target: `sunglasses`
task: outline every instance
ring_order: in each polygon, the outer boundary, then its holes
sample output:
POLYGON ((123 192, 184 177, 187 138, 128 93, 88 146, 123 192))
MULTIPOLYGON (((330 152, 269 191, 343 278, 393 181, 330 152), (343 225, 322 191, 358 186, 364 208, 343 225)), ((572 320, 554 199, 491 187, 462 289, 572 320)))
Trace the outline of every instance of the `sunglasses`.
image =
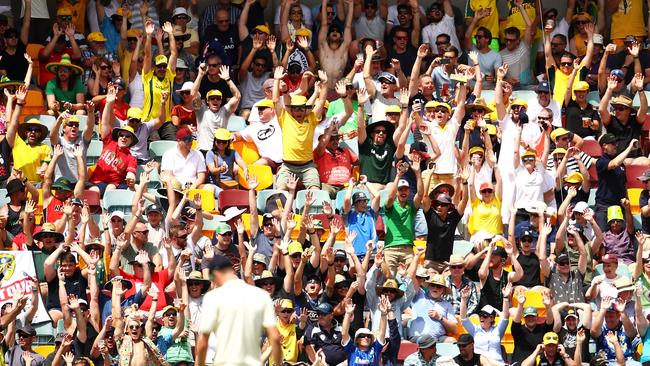
POLYGON ((532 243, 534 239, 527 237, 525 238, 520 239, 520 242, 523 243, 532 243))
POLYGON ((127 37, 127 41, 130 42, 137 42, 137 38, 133 37, 127 37))
POLYGON ((141 326, 139 325, 129 325, 128 328, 130 330, 137 330, 141 328, 141 326))
POLYGON ((533 157, 526 157, 522 159, 522 161, 527 162, 531 162, 535 160, 535 158, 533 157))
POLYGON ((493 190, 491 189, 486 189, 479 191, 482 193, 489 194, 493 193, 493 190))
POLYGON ((224 236, 232 236, 232 232, 226 232, 222 234, 219 235, 224 236))
POLYGON ((448 207, 449 205, 449 203, 438 202, 434 202, 434 206, 437 207, 448 207))
POLYGON ((374 133, 379 134, 384 134, 384 135, 388 132, 384 129, 378 129, 374 130, 374 133))
POLYGON ((628 109, 627 107, 614 107, 614 110, 618 112, 620 112, 624 111, 628 109))
POLYGON ((190 95, 190 91, 186 91, 188 90, 184 91, 179 91, 179 94, 184 96, 189 95, 190 95))
POLYGON ((265 282, 260 282, 260 286, 262 286, 262 287, 274 285, 276 283, 273 281, 263 281, 265 282))
POLYGON ((221 140, 216 140, 216 144, 227 144, 231 141, 221 140))
POLYGON ((366 334, 362 334, 357 337, 358 338, 370 338, 371 340, 372 336, 367 334, 366 334))
POLYGON ((131 135, 127 133, 121 133, 117 135, 119 136, 117 137, 122 138, 131 138, 131 135))
POLYGON ((165 317, 169 317, 173 316, 176 317, 177 315, 177 313, 175 312, 170 312, 163 315, 165 317))
POLYGON ((296 112, 304 112, 308 110, 309 108, 305 106, 293 106, 289 108, 296 112))
POLYGON ((27 130, 25 131, 35 133, 40 133, 41 131, 40 129, 36 128, 27 128, 27 130))
POLYGON ((290 257, 293 258, 299 258, 301 255, 301 253, 293 253, 295 254, 291 254, 290 257))
POLYGON ((157 67, 155 68, 160 69, 165 69, 167 68, 167 64, 160 64, 155 66, 157 67))
POLYGON ((194 138, 191 136, 189 136, 184 138, 180 141, 182 141, 186 143, 190 143, 194 141, 194 138))
POLYGON ((561 62, 561 66, 568 67, 572 65, 574 63, 570 62, 561 62))
POLYGON ((294 309, 282 309, 280 312, 280 313, 285 314, 292 314, 294 311, 294 309))
POLYGON ((561 262, 556 263, 560 266, 570 265, 569 264, 569 262, 568 261, 565 261, 561 262))
POLYGON ((207 99, 210 101, 220 101, 222 98, 218 96, 212 96, 207 99))
POLYGON ((68 122, 66 125, 69 127, 79 127, 79 123, 77 122, 68 122))
POLYGON ((445 108, 437 108, 436 110, 435 108, 435 113, 446 113, 449 111, 445 108))
POLYGON ((72 20, 72 16, 59 16, 58 18, 63 21, 70 21, 72 20))
POLYGON ((482 39, 487 38, 487 37, 483 35, 477 34, 474 38, 478 40, 478 39, 482 39))
POLYGON ((102 70, 108 70, 110 67, 107 65, 101 65, 100 68, 102 70))
POLYGON ((453 269, 462 269, 465 267, 462 265, 451 265, 450 268, 453 269))

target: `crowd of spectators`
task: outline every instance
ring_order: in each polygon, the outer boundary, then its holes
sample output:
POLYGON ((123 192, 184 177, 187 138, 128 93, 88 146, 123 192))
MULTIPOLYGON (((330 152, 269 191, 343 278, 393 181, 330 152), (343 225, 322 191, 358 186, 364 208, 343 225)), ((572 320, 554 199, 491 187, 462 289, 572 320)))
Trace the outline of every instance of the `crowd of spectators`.
MULTIPOLYGON (((24 289, 12 292, 0 311, 0 364, 33 366, 261 364, 364 365, 521 366, 644 365, 650 362, 650 131, 647 95, 650 81, 650 0, 439 0, 420 2, 413 0, 333 0, 307 4, 297 0, 217 0, 203 5, 196 0, 21 0, 0 21, 0 184, 5 194, 0 207, 0 251, 32 251, 36 275, 24 274, 24 289), (251 317, 229 316, 239 310, 257 311, 268 301, 271 307, 251 317), (52 322, 34 322, 39 306, 44 306, 52 322)), ((12 275, 1 260, 4 279, 12 275)))

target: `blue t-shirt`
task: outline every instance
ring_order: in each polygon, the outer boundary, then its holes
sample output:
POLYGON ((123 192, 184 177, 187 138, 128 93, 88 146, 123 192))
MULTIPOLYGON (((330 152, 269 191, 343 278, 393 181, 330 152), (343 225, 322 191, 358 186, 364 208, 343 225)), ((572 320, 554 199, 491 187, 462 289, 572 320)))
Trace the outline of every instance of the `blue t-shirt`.
POLYGON ((350 232, 355 231, 357 234, 353 243, 354 250, 357 256, 364 256, 366 253, 366 243, 371 240, 376 243, 377 239, 375 222, 376 222, 377 215, 372 208, 368 207, 365 213, 356 212, 353 206, 346 216, 345 221, 350 232))
POLYGON ((106 14, 100 26, 100 30, 106 39, 105 46, 106 50, 110 53, 117 54, 119 45, 121 38, 119 31, 115 27, 111 19, 106 14))
POLYGON ((355 344, 354 339, 349 339, 347 344, 343 346, 345 351, 348 356, 348 366, 379 366, 379 362, 381 358, 381 352, 383 345, 376 340, 374 342, 368 351, 361 351, 355 344))
MULTIPOLYGON (((220 180, 235 180, 233 172, 234 166, 236 159, 240 158, 238 153, 234 150, 231 150, 227 155, 223 156, 219 155, 216 165, 217 167, 223 165, 224 161, 228 168, 225 172, 220 174, 220 180)), ((214 163, 215 157, 215 153, 211 150, 206 153, 206 164, 214 163)))
POLYGON ((158 333, 158 336, 156 340, 156 344, 159 350, 162 355, 166 355, 167 351, 174 341, 173 338, 173 329, 168 327, 163 326, 158 333))

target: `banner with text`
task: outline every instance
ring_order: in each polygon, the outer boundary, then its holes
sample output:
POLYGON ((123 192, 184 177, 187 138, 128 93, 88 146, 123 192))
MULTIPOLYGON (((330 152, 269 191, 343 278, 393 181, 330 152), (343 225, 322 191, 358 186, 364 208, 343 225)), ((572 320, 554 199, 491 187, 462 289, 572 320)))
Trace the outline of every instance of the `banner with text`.
MULTIPOLYGON (((13 302, 14 295, 17 291, 21 291, 27 299, 27 304, 23 312, 27 311, 32 308, 31 300, 32 292, 30 277, 36 278, 36 272, 32 252, 28 251, 0 251, 0 272, 2 279, 0 282, 0 307, 8 302, 13 302)), ((34 317, 32 323, 35 324, 51 321, 41 296, 39 294, 38 299, 38 310, 34 317)))

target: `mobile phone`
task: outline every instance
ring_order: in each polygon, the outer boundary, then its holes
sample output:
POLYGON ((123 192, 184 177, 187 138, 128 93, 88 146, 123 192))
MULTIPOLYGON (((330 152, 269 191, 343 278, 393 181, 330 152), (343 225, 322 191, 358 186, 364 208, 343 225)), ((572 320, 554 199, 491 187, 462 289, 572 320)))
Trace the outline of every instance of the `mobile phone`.
POLYGON ((435 162, 429 162, 427 167, 429 170, 433 170, 435 168, 436 164, 435 162))
POLYGON ((443 58, 440 60, 440 64, 443 65, 451 64, 450 63, 450 59, 448 58, 443 58))

